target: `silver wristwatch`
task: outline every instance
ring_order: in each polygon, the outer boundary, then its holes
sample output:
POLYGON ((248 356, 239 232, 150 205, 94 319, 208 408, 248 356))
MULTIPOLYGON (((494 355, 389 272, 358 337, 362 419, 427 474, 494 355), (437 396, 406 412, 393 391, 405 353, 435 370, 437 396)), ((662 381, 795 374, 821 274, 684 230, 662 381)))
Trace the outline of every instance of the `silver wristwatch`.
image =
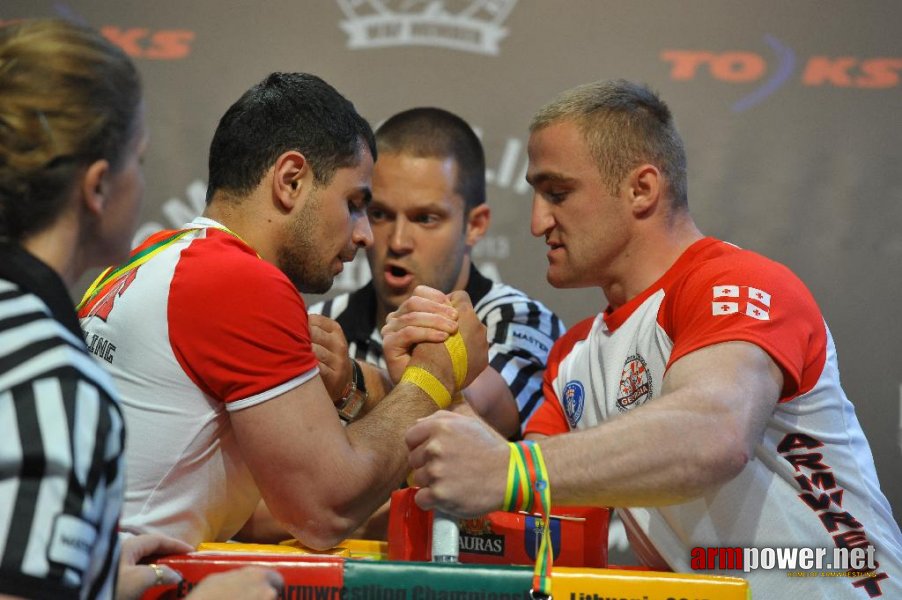
POLYGON ((343 392, 342 397, 336 405, 336 408, 341 419, 347 422, 351 422, 357 417, 367 400, 367 394, 365 385, 365 381, 362 370, 356 360, 351 359, 352 373, 351 379, 343 392))

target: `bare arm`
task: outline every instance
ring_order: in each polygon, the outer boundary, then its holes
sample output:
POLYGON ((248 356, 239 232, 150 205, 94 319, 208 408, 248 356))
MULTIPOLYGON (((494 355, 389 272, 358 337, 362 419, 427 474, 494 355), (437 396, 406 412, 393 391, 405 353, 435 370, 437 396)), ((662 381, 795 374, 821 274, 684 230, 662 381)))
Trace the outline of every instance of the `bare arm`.
MULTIPOLYGON (((351 358, 348 354, 348 344, 340 325, 333 319, 317 314, 308 314, 312 348, 317 359, 321 377, 332 401, 337 403, 347 390, 352 374, 351 358)), ((240 541, 266 543, 275 543, 290 538, 291 534, 284 527, 272 514, 265 502, 261 500, 251 517, 234 538, 240 541)), ((358 361, 366 380, 367 400, 356 418, 361 418, 371 410, 387 393, 392 387, 389 381, 386 385, 387 375, 381 368, 358 361)))
MULTIPOLYGON (((510 437, 519 431, 520 424, 517 404, 506 382, 496 370, 487 366, 462 392, 467 404, 457 404, 451 409, 464 414, 476 414, 505 436, 510 437)), ((441 341, 448 330, 446 321, 435 313, 434 299, 411 297, 400 306, 398 310, 390 314, 382 331, 383 337, 398 331, 405 327, 409 341, 413 343, 425 340, 441 341)), ((406 362, 395 356, 390 348, 386 347, 385 357, 389 367, 387 375, 383 380, 396 381, 406 366, 406 362)))
MULTIPOLYGON (((461 392, 466 402, 456 403, 448 410, 480 417, 508 439, 518 432, 520 425, 517 404, 506 382, 499 373, 490 366, 485 368, 479 376, 461 392)), ((394 385, 389 376, 388 371, 370 363, 360 362, 366 380, 368 399, 363 411, 364 414, 370 410, 391 390, 394 385)))
MULTIPOLYGON (((420 388, 408 383, 401 383, 365 417, 342 428, 320 376, 266 402, 230 414, 231 421, 243 455, 273 516, 303 543, 315 548, 328 548, 342 539, 388 498, 406 474, 407 466, 404 431, 418 419, 436 411, 436 405, 420 388)), ((485 367, 487 350, 484 331, 465 294, 451 294, 451 302, 459 316, 459 329, 467 348, 470 361, 466 384, 485 367)), ((431 372, 452 392, 457 392, 448 352, 442 343, 425 343, 415 346, 408 361, 431 372)))
MULTIPOLYGON (((608 421, 592 429, 547 438, 540 443, 548 469, 554 503, 563 504, 585 504, 609 506, 645 506, 671 504, 687 500, 735 477, 742 470, 761 438, 767 420, 774 410, 782 384, 782 373, 766 353, 756 346, 742 342, 729 342, 704 348, 685 356, 671 366, 665 378, 661 397, 628 414, 608 421)), ((418 493, 417 501, 424 508, 438 507, 458 515, 475 515, 498 509, 502 502, 510 452, 502 439, 473 420, 442 413, 415 425, 408 433, 407 441, 411 449, 410 464, 415 470, 415 482, 426 487, 418 493), (451 468, 463 464, 480 464, 480 469, 451 468)))
MULTIPOLYGON (((449 317, 454 311, 447 311, 444 317, 439 312, 447 308, 447 297, 437 291, 428 298, 414 297, 409 303, 416 307, 415 311, 402 310, 392 314, 390 321, 392 325, 386 333, 395 332, 400 334, 388 337, 389 354, 401 361, 397 366, 400 373, 410 360, 409 349, 417 343, 430 341, 441 342, 457 329, 457 322, 449 317), (403 324, 399 319, 400 315, 409 313, 403 324)), ((343 331, 337 321, 319 314, 309 314, 309 321, 312 346, 318 362, 321 378, 333 402, 338 402, 347 389, 352 373, 351 358, 348 354, 348 345, 343 331)), ((235 536, 236 540, 250 542, 276 543, 293 536, 275 517, 262 499, 250 519, 235 536)), ((369 413, 388 393, 394 386, 386 370, 366 362, 358 361, 366 381, 367 399, 357 419, 369 413)), ((386 504, 377 511, 374 525, 384 528, 387 517, 386 504)), ((357 532, 365 532, 364 525, 357 532)))
POLYGON ((473 412, 484 420, 503 436, 509 438, 519 432, 520 424, 517 404, 506 381, 495 369, 489 366, 463 391, 464 399, 473 412))

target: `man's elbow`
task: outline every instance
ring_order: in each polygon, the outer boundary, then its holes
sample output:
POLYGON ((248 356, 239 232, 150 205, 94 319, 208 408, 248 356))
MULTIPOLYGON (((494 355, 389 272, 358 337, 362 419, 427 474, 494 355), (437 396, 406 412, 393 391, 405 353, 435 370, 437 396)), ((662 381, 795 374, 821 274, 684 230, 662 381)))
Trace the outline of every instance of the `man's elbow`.
POLYGON ((738 431, 728 431, 726 427, 719 435, 712 436, 715 443, 709 445, 706 452, 702 453, 702 459, 699 463, 699 478, 704 488, 710 488, 724 484, 732 480, 742 472, 752 457, 752 451, 744 441, 744 437, 738 431))
POLYGON ((717 479, 716 483, 726 483, 737 477, 745 468, 751 457, 749 452, 743 447, 736 447, 727 452, 723 453, 717 461, 713 464, 712 472, 717 479))
POLYGON ((281 513, 276 516, 293 536, 304 545, 315 550, 325 550, 335 547, 352 533, 359 523, 338 511, 333 507, 321 504, 313 505, 309 503, 305 506, 296 505, 287 514, 281 513))
POLYGON ((355 530, 357 524, 339 518, 337 519, 317 519, 309 522, 295 533, 295 537, 304 545, 315 550, 327 550, 337 546, 355 530))

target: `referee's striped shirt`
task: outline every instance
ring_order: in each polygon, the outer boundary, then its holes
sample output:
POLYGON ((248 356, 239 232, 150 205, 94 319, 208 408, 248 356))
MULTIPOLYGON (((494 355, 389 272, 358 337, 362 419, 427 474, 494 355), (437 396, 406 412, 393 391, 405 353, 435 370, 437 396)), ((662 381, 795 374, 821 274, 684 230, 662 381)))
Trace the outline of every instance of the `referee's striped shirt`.
MULTIPOLYGON (((470 297, 478 318, 486 327, 489 344, 489 363, 506 381, 518 405, 521 431, 543 398, 542 381, 548 353, 554 342, 565 331, 562 321, 544 305, 509 285, 491 282, 472 265, 465 291, 470 297)), ((385 368, 381 335, 376 325, 376 299, 374 287, 371 282, 358 290, 311 306, 309 312, 333 318, 340 324, 348 342, 350 355, 385 368)))
POLYGON ((0 592, 32 598, 113 598, 115 590, 119 550, 117 527, 122 502, 124 425, 110 378, 88 352, 65 286, 55 272, 19 247, 2 244, 0 248, 0 592))

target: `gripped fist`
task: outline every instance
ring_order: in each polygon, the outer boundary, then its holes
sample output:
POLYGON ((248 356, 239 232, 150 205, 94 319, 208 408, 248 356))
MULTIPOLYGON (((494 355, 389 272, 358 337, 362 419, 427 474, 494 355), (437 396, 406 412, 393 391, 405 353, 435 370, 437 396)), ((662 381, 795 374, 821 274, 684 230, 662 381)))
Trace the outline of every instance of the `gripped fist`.
POLYGON ((467 293, 463 291, 456 291, 451 293, 449 297, 451 304, 458 312, 458 330, 462 337, 467 351, 467 371, 466 376, 460 388, 465 388, 478 377, 488 365, 488 354, 489 346, 485 326, 478 318, 467 293))
POLYGON ((339 401, 347 385, 351 381, 352 373, 351 359, 348 354, 348 345, 340 325, 332 319, 319 314, 309 314, 308 318, 312 347, 319 364, 320 375, 333 403, 339 401))
POLYGON ((409 452, 409 465, 412 471, 411 482, 420 487, 415 496, 416 503, 425 510, 436 509, 461 518, 470 518, 501 509, 504 499, 510 455, 510 448, 506 440, 480 419, 444 411, 438 411, 428 417, 421 419, 406 432, 405 439, 409 452))
POLYGON ((387 315, 385 324, 381 331, 383 338, 383 352, 388 372, 393 384, 397 384, 410 361, 413 350, 417 344, 425 343, 440 344, 458 331, 458 312, 450 303, 448 296, 441 292, 427 286, 420 285, 416 287, 412 295, 400 305, 397 310, 387 315))
POLYGON ((461 336, 467 353, 467 370, 462 384, 458 386, 455 378, 450 354, 444 343, 419 343, 413 348, 410 363, 428 371, 440 381, 453 397, 477 377, 487 365, 488 353, 488 344, 485 327, 479 320, 466 293, 462 291, 456 291, 447 296, 447 301, 457 314, 457 331, 461 336))

